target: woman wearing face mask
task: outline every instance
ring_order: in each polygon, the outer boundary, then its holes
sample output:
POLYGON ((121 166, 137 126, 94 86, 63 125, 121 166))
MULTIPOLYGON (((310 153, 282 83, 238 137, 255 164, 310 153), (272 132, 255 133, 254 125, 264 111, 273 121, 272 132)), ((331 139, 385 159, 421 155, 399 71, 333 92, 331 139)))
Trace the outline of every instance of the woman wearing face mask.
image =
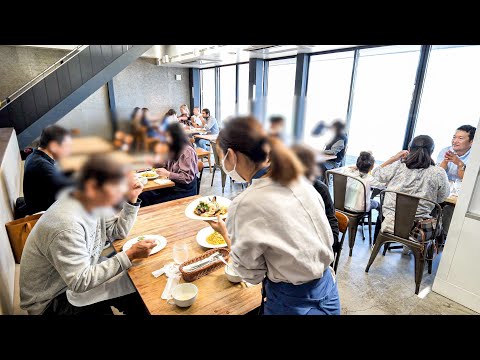
POLYGON ((293 153, 276 137, 269 137, 259 122, 252 117, 238 117, 230 120, 221 131, 217 140, 217 149, 224 171, 234 180, 240 182, 249 182, 253 179, 252 185, 234 199, 229 207, 227 221, 207 222, 224 237, 230 249, 234 269, 245 281, 255 284, 263 282, 265 295, 267 299, 264 305, 264 314, 296 314, 300 315, 327 314, 340 314, 340 306, 336 282, 328 266, 334 259, 332 247, 333 237, 326 215, 322 198, 309 182, 302 176, 303 167, 293 153), (258 177, 258 173, 263 171, 268 157, 269 168, 263 177, 258 177))
POLYGON ((172 123, 167 127, 165 137, 168 148, 167 161, 153 165, 157 167, 156 171, 161 177, 169 179, 176 183, 174 187, 157 190, 148 191, 141 194, 142 206, 146 206, 181 198, 196 195, 197 187, 196 175, 198 172, 198 162, 196 153, 183 130, 181 123, 172 123))

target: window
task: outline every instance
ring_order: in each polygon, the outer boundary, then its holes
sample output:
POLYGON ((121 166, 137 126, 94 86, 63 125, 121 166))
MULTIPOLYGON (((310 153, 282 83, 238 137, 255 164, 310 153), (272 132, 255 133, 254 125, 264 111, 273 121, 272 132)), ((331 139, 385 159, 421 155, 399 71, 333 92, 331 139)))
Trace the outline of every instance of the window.
POLYGON ((315 138, 311 133, 319 121, 323 121, 327 124, 331 124, 335 118, 346 119, 349 97, 354 55, 353 51, 323 55, 315 55, 310 58, 309 72, 306 105, 306 112, 303 138, 304 142, 313 147, 322 150, 330 138, 325 134, 315 138))
POLYGON ((355 85, 346 161, 347 165, 354 164, 361 150, 371 150, 375 158, 380 164, 402 149, 418 64, 420 52, 420 46, 389 46, 387 47, 375 48, 360 50, 355 85))
POLYGON ((266 101, 267 105, 267 119, 266 123, 268 123, 268 119, 271 115, 278 114, 284 116, 286 120, 285 131, 287 136, 293 136, 293 104, 295 83, 296 67, 296 58, 292 58, 290 59, 275 60, 269 61, 267 85, 268 92, 266 101))
POLYGON ((249 64, 244 64, 238 65, 239 69, 238 87, 239 87, 238 111, 238 114, 243 115, 250 113, 248 97, 249 88, 248 90, 249 82, 249 64))
POLYGON ((222 121, 228 117, 235 115, 236 87, 236 65, 220 67, 220 115, 221 119, 216 119, 222 121))
POLYGON ((212 116, 215 117, 215 70, 215 68, 207 69, 201 70, 201 85, 202 93, 201 97, 202 109, 207 107, 210 111, 212 116))
POLYGON ((433 155, 435 161, 440 150, 450 145, 456 128, 462 125, 467 125, 477 126, 480 115, 480 46, 433 46, 429 59, 415 132, 415 136, 420 135, 428 135, 432 137, 435 143, 435 149, 433 155))

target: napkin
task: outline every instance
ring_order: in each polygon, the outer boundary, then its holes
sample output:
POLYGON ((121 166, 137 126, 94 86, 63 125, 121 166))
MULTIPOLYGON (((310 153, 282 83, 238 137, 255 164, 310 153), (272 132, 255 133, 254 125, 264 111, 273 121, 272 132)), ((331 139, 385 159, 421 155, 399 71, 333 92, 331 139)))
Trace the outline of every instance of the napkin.
POLYGON ((165 274, 168 278, 167 283, 163 292, 161 296, 162 299, 167 300, 171 299, 172 297, 171 293, 174 287, 179 283, 181 276, 178 266, 173 263, 164 266, 165 270, 165 274))
POLYGON ((152 180, 156 183, 160 185, 164 185, 169 183, 172 181, 168 179, 154 179, 156 180, 152 180))

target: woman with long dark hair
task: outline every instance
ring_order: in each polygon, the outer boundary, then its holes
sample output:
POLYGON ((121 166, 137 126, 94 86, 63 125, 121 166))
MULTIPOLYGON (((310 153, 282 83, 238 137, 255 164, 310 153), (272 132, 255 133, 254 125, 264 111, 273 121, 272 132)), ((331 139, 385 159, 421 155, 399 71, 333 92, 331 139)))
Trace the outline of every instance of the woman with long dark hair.
POLYGON ((231 250, 232 267, 245 281, 255 284, 262 282, 267 300, 264 304, 264 314, 296 314, 300 315, 327 314, 340 314, 340 306, 336 282, 329 265, 333 260, 333 236, 325 211, 323 200, 308 180, 303 177, 303 167, 295 155, 277 138, 268 136, 262 126, 254 117, 234 117, 226 123, 218 136, 216 150, 221 160, 224 171, 234 180, 240 182, 249 182, 253 180, 252 185, 234 199, 229 208, 226 223, 219 218, 217 222, 209 221, 210 225, 223 236, 231 250), (268 160, 269 167, 266 172, 264 167, 268 160))
POLYGON ((166 130, 165 139, 168 149, 168 157, 165 163, 154 164, 157 173, 162 177, 167 178, 175 182, 175 187, 156 190, 148 191, 141 194, 142 206, 146 206, 181 198, 196 195, 197 189, 197 185, 196 176, 198 172, 198 162, 196 152, 184 131, 181 124, 177 122, 169 125, 166 130))
POLYGON ((142 112, 140 108, 139 107, 135 107, 132 112, 132 113, 130 117, 130 124, 132 125, 133 129, 137 129, 140 126, 142 118, 142 112))
MULTIPOLYGON (((371 175, 378 181, 386 184, 386 189, 405 193, 425 198, 438 203, 442 202, 449 196, 450 190, 448 179, 445 171, 441 167, 435 166, 435 163, 431 157, 435 145, 433 139, 429 136, 425 135, 421 135, 414 138, 411 142, 408 150, 401 151, 373 170, 371 175)), ((387 232, 393 232, 394 227, 395 209, 395 195, 387 193, 385 197, 382 212, 384 219, 381 225, 381 230, 387 232)), ((416 218, 430 218, 433 208, 433 204, 421 200, 417 209, 416 218)), ((380 230, 380 219, 378 219, 375 231, 375 240, 380 230)))

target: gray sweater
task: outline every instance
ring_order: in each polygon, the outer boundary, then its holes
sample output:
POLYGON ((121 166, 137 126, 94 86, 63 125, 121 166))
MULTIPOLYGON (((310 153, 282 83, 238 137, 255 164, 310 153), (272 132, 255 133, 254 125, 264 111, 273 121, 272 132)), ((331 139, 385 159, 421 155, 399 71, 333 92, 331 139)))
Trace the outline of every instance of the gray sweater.
POLYGON ((69 289, 75 292, 81 293, 96 287, 133 265, 124 251, 107 260, 97 264, 107 238, 113 240, 125 238, 134 224, 139 207, 125 202, 123 209, 117 216, 109 219, 95 217, 87 212, 79 201, 70 196, 70 191, 65 191, 59 198, 41 217, 28 237, 23 251, 20 266, 20 292, 21 308, 27 310, 29 314, 42 314, 53 298, 69 289))

